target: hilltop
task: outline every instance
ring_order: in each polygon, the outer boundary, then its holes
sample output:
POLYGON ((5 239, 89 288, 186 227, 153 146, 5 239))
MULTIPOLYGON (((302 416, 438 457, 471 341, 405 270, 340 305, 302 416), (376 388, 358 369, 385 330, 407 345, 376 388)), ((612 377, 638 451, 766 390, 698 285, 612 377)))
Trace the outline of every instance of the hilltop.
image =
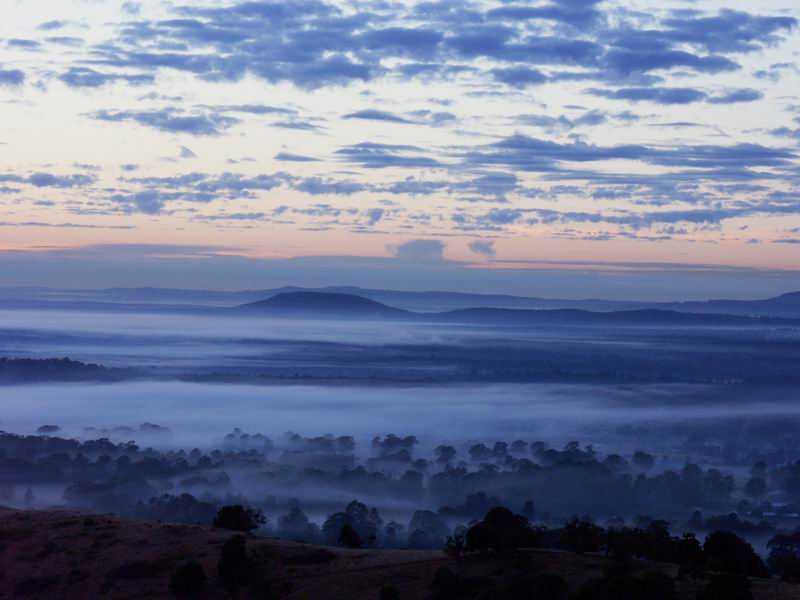
POLYGON ((238 306, 236 311, 269 315, 287 315, 315 316, 357 318, 403 318, 413 315, 408 311, 392 307, 360 296, 349 294, 317 292, 308 292, 304 291, 283 293, 263 300, 238 306))

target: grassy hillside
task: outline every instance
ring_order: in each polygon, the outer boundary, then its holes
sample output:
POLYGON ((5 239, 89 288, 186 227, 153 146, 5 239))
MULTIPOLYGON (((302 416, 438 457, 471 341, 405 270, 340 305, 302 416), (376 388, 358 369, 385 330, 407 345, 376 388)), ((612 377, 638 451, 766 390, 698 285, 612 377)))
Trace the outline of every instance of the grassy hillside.
MULTIPOLYGON (((221 599, 226 597, 218 576, 217 565, 223 545, 233 536, 228 530, 123 519, 114 516, 63 511, 19 511, 0 508, 0 598, 95 599, 163 599, 176 597, 169 591, 169 579, 177 567, 192 559, 202 566, 209 579, 198 599, 221 599)), ((380 600, 382 586, 393 585, 403 600, 450 597, 457 598, 537 598, 532 594, 517 596, 508 591, 523 581, 545 573, 558 574, 573 592, 589 581, 621 566, 601 556, 578 556, 572 553, 540 550, 522 551, 507 556, 470 556, 457 563, 439 551, 393 550, 354 550, 326 548, 266 538, 250 537, 247 541, 248 553, 260 583, 237 597, 330 600, 380 600), (461 590, 456 596, 435 596, 431 586, 436 572, 444 566, 453 570, 461 590)), ((676 583, 677 598, 693 599, 707 583, 707 575, 680 577, 676 566, 633 562, 628 568, 638 578, 649 572, 664 573, 676 583)), ((800 599, 800 587, 774 580, 752 580, 754 599, 800 599)))

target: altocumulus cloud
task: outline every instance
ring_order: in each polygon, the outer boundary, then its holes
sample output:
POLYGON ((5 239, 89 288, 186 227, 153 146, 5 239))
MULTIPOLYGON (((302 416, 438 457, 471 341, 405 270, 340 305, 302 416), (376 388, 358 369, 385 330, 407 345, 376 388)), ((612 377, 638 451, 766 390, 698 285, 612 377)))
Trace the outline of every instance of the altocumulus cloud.
MULTIPOLYGON (((399 3, 351 3, 345 6, 321 1, 288 3, 268 2, 241 2, 223 6, 175 5, 176 18, 125 22, 118 38, 94 47, 95 64, 149 72, 165 69, 180 70, 207 80, 237 80, 249 75, 271 82, 287 81, 306 89, 371 80, 385 76, 413 77, 452 76, 454 69, 519 87, 544 84, 548 79, 539 66, 559 66, 591 70, 573 73, 611 82, 622 78, 641 79, 643 74, 679 69, 694 73, 711 74, 740 70, 736 55, 751 53, 776 44, 798 24, 792 16, 764 16, 726 9, 713 14, 683 11, 656 13, 644 22, 636 15, 622 13, 598 0, 551 0, 532 6, 522 3, 488 7, 473 3, 419 3, 409 6, 399 3), (482 59, 496 63, 487 72, 476 63, 482 59)), ((655 100, 670 101, 681 97, 663 90, 655 100)))
POLYGON ((173 133, 187 134, 197 136, 217 136, 240 122, 237 118, 215 113, 207 113, 187 114, 178 109, 165 108, 157 110, 141 111, 100 111, 90 114, 92 118, 101 121, 117 122, 132 121, 142 126, 166 132, 173 133))

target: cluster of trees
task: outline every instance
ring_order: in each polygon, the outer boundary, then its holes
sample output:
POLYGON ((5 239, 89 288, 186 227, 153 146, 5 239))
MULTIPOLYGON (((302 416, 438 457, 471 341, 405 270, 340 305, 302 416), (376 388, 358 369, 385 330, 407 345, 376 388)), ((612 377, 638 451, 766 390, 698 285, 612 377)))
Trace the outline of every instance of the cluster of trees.
MULTIPOLYGON (((707 570, 761 577, 767 576, 769 572, 766 565, 746 540, 729 531, 717 531, 710 533, 702 544, 692 532, 677 536, 670 534, 670 524, 662 520, 652 520, 646 528, 603 528, 586 519, 572 519, 559 528, 534 527, 524 516, 516 514, 504 507, 495 507, 490 510, 482 520, 448 539, 445 550, 450 555, 458 559, 464 554, 472 552, 486 553, 490 551, 501 552, 523 548, 545 547, 568 550, 580 554, 603 551, 605 555, 624 562, 634 558, 680 565, 688 569, 703 568, 707 570)), ((773 541, 783 549, 788 545, 776 536, 773 541)), ((800 544, 794 544, 795 552, 800 544)))
MULTIPOLYGON (((573 442, 556 449, 542 442, 516 441, 436 446, 428 457, 419 456, 419 441, 413 436, 389 435, 372 439, 370 457, 361 460, 356 454, 356 441, 350 436, 305 437, 291 433, 278 440, 236 429, 224 438, 216 448, 160 451, 131 442, 115 443, 106 438, 83 441, 60 438, 57 425, 48 425, 40 435, 26 436, 0 433, 0 467, 4 475, 0 491, 0 503, 35 506, 50 494, 50 505, 61 500, 69 506, 171 521, 211 524, 221 505, 248 505, 265 516, 262 530, 289 539, 332 544, 340 543, 341 527, 348 524, 347 545, 430 548, 440 548, 455 529, 478 522, 491 507, 502 505, 543 526, 552 526, 575 514, 589 514, 616 530, 626 525, 621 517, 654 512, 694 533, 723 530, 746 536, 773 534, 774 521, 790 519, 800 508, 794 500, 800 468, 789 446, 778 452, 759 452, 748 470, 735 455, 727 457, 737 465, 728 473, 721 466, 726 453, 715 449, 715 465, 706 468, 689 461, 679 468, 664 468, 664 460, 640 449, 629 454, 601 454, 592 447, 573 442), (365 498, 370 507, 357 502, 340 511, 340 497, 365 498), (384 523, 378 511, 391 513, 393 518, 384 523), (331 515, 314 523, 307 515, 331 515)), ((164 433, 160 426, 147 423, 134 431, 164 433)))
MULTIPOLYGON (((725 531, 711 532, 702 543, 694 534, 672 535, 667 521, 653 520, 644 527, 603 528, 585 519, 572 519, 556 529, 532 525, 525 516, 500 506, 489 509, 481 519, 448 538, 444 551, 454 559, 454 566, 439 568, 430 584, 431 600, 462 600, 473 598, 488 600, 544 599, 559 600, 618 600, 622 598, 646 598, 650 600, 671 600, 676 597, 676 580, 660 569, 646 566, 667 563, 679 565, 681 573, 701 582, 696 600, 752 600, 750 577, 768 577, 771 571, 748 542, 733 533, 725 531), (518 551, 534 548, 552 548, 578 553, 601 553, 613 560, 600 574, 573 588, 561 575, 541 568, 532 554, 518 551), (470 576, 458 566, 467 556, 480 557, 502 555, 505 567, 495 576, 470 576), (646 565, 633 559, 649 561, 646 565)), ((263 517, 258 511, 235 505, 221 507, 213 524, 238 532, 221 547, 216 570, 217 581, 232 599, 246 589, 249 597, 273 598, 280 595, 281 581, 270 578, 247 548, 247 534, 263 524, 263 517)), ((325 537, 342 546, 360 547, 375 535, 381 521, 375 511, 353 501, 341 512, 331 516, 323 528, 325 537)), ((775 573, 787 579, 800 580, 800 532, 776 535, 770 543, 771 551, 768 563, 775 573)), ((194 598, 203 591, 209 576, 200 564, 189 562, 177 567, 170 579, 170 588, 177 598, 194 598)), ((380 591, 379 600, 399 600, 401 596, 395 587, 386 584, 380 591)), ((335 557, 331 554, 322 558, 329 560, 335 557)))

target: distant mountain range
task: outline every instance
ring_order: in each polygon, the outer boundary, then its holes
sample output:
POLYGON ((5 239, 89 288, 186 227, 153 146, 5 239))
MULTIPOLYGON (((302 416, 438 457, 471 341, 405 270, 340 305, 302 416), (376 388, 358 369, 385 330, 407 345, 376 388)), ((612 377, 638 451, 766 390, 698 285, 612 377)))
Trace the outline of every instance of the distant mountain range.
POLYGON ((511 309, 482 307, 432 313, 418 313, 393 307, 356 295, 325 292, 312 292, 305 291, 283 293, 267 299, 224 310, 241 314, 275 317, 289 316, 319 318, 410 320, 429 322, 510 325, 608 325, 631 326, 738 326, 772 324, 798 326, 800 320, 775 317, 753 317, 727 314, 682 312, 656 309, 646 309, 623 311, 595 312, 575 309, 511 309))
POLYGON ((727 299, 660 303, 595 299, 574 300, 448 292, 413 292, 339 286, 322 288, 286 287, 260 290, 226 291, 155 288, 114 288, 95 290, 71 290, 44 288, 0 288, 0 308, 19 309, 55 309, 117 311, 174 312, 205 312, 210 309, 258 303, 282 295, 296 292, 355 296, 398 310, 433 313, 478 308, 539 310, 575 310, 593 312, 608 312, 658 310, 684 313, 723 314, 745 316, 800 318, 800 292, 789 293, 772 298, 760 300, 731 300, 727 299))

